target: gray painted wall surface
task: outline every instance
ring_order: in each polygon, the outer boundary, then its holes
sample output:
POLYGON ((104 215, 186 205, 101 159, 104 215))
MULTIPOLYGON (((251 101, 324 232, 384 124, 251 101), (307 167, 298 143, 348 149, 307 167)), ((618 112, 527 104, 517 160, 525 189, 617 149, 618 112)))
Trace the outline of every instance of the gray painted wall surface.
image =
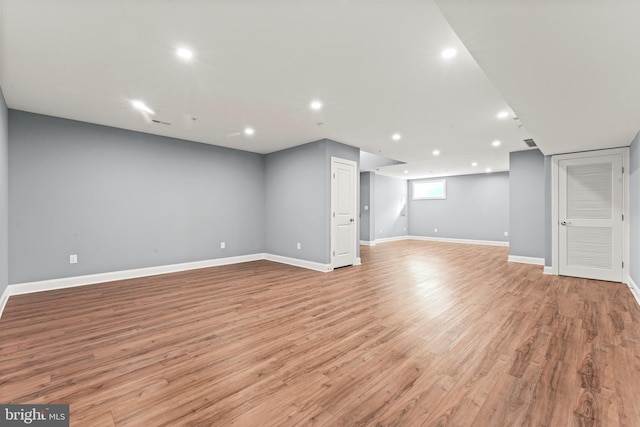
POLYGON ((378 175, 374 175, 375 179, 375 228, 374 233, 375 239, 403 236, 408 234, 408 215, 406 206, 407 196, 407 180, 378 175), (405 204, 403 213, 403 201, 405 204))
POLYGON ((447 177, 447 200, 419 200, 413 201, 411 195, 411 180, 409 184, 409 234, 417 236, 496 241, 508 241, 508 237, 503 234, 509 230, 509 172, 496 173, 447 177), (438 232, 433 232, 436 227, 438 232))
MULTIPOLYGON (((331 156, 359 162, 359 149, 324 139, 266 155, 265 168, 266 222, 266 253, 326 264, 331 262, 330 252, 331 248, 331 156), (297 249, 297 242, 301 243, 301 249, 297 249)), ((356 256, 360 256, 358 246, 356 256)), ((356 239, 360 233, 356 230, 356 239)))
POLYGON ((372 172, 361 172, 360 177, 360 241, 370 241, 375 238, 375 174, 372 172))
POLYGON ((9 283, 9 248, 8 225, 9 206, 8 185, 9 176, 8 171, 8 109, 1 88, 0 89, 0 294, 1 296, 9 283))
POLYGON ((264 156, 246 152, 17 111, 9 110, 9 209, 10 283, 16 283, 179 263, 264 252, 264 156), (78 254, 79 264, 69 265, 69 254, 78 254), (226 249, 220 249, 220 241, 226 241, 226 249))
POLYGON ((544 156, 544 170, 545 192, 545 266, 550 267, 552 266, 552 156, 544 156))
POLYGON ((325 264, 330 262, 329 253, 325 245, 326 235, 325 218, 329 209, 325 194, 328 171, 325 158, 326 146, 325 141, 317 141, 289 149, 267 154, 265 162, 266 228, 266 252, 271 254, 306 260, 325 264), (301 242, 301 250, 297 249, 297 242, 301 242))
POLYGON ((630 153, 630 239, 630 275, 633 281, 640 286, 640 131, 636 136, 631 146, 630 153))
POLYGON ((509 165, 509 251, 510 255, 541 258, 545 258, 545 166, 544 155, 538 150, 510 152, 509 165))

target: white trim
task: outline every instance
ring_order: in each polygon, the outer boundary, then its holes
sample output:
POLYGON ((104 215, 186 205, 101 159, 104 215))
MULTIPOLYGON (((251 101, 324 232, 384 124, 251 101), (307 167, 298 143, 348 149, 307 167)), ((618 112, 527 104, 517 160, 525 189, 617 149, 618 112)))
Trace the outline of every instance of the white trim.
POLYGON ((0 319, 2 316, 2 314, 10 295, 10 291, 8 286, 0 296, 0 319))
POLYGON ((639 306, 640 304, 640 288, 634 281, 631 277, 632 276, 628 276, 627 283, 628 286, 636 300, 639 306))
POLYGON ((551 266, 547 266, 545 265, 543 270, 543 274, 548 275, 553 275, 553 268, 551 266))
POLYGON ((396 236, 384 238, 376 239, 375 244, 382 243, 397 241, 408 240, 409 238, 409 236, 405 235, 401 236, 396 236))
POLYGON ((623 175, 623 191, 622 212, 624 216, 622 235, 623 241, 622 255, 624 267, 622 269, 622 278, 627 277, 629 273, 630 219, 629 205, 630 195, 629 179, 630 173, 630 154, 629 147, 616 148, 563 154, 552 156, 552 179, 551 183, 552 197, 552 263, 551 267, 553 275, 559 275, 559 241, 558 237, 559 221, 558 217, 559 197, 559 191, 558 187, 559 179, 559 160, 593 157, 618 154, 622 155, 622 161, 625 173, 623 175))
POLYGON ((264 254, 248 255, 222 258, 200 261, 169 265, 127 270, 71 277, 9 285, 10 295, 18 295, 81 286, 156 275, 226 265, 266 259, 264 254))
MULTIPOLYGON (((14 284, 8 286, 0 296, 0 319, 10 296, 75 287, 111 282, 116 281, 197 269, 220 266, 254 261, 265 260, 286 264, 322 272, 328 272, 333 270, 330 264, 323 264, 310 261, 262 253, 222 258, 185 263, 111 272, 80 276, 14 284)), ((357 257, 354 265, 361 265, 361 258, 357 257)))
POLYGON ((360 240, 360 245, 367 246, 375 246, 376 244, 376 242, 374 241, 366 241, 360 240))
POLYGON ((408 236, 408 239, 413 240, 434 241, 439 242, 454 243, 469 244, 484 245, 495 246, 508 247, 510 242, 500 241, 473 240, 468 239, 446 238, 433 237, 421 236, 408 236))
POLYGON ((522 263, 527 264, 540 265, 544 266, 545 261, 544 258, 532 257, 519 256, 513 255, 509 255, 508 257, 508 261, 511 262, 522 263))
POLYGON ((322 272, 328 272, 333 270, 332 264, 324 264, 316 262, 305 260, 293 258, 270 254, 265 254, 264 259, 271 261, 285 264, 304 268, 322 272))

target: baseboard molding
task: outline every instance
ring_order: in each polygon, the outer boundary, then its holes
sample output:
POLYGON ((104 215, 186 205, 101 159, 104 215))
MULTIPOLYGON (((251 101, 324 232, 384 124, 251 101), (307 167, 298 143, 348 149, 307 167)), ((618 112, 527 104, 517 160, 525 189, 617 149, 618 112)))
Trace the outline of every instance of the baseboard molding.
POLYGON ((376 244, 376 242, 374 241, 365 241, 361 240, 360 243, 360 245, 367 246, 375 246, 376 244))
POLYGON ((0 319, 2 315, 2 314, 10 295, 9 293, 9 289, 7 286, 0 297, 0 319))
POLYGON ((640 289, 633 279, 629 275, 627 282, 627 284, 636 300, 639 306, 640 304, 640 289))
POLYGON ((271 261, 294 266, 313 270, 321 272, 328 272, 333 270, 330 264, 324 264, 305 260, 293 258, 270 254, 265 254, 264 259, 271 261))
MULTIPOLYGON (((82 286, 157 275, 240 263, 261 260, 267 260, 323 272, 333 271, 331 264, 324 264, 298 259, 263 253, 254 254, 169 265, 119 271, 39 281, 22 283, 10 285, 6 288, 0 297, 0 319, 4 308, 10 296, 82 286)), ((361 264, 361 258, 356 258, 356 265, 361 264)))
POLYGON ((10 295, 18 295, 44 291, 60 289, 129 279, 184 271, 253 261, 265 259, 265 254, 253 254, 249 255, 222 258, 192 262, 152 267, 119 271, 80 276, 24 283, 9 285, 10 295))
POLYGON ((511 262, 522 263, 527 264, 540 265, 544 266, 545 262, 545 258, 530 257, 511 255, 508 256, 508 261, 511 262))
POLYGON ((508 247, 510 242, 498 241, 476 240, 467 239, 447 238, 421 236, 407 236, 408 239, 413 240, 430 241, 452 243, 471 244, 482 245, 495 246, 508 247))
POLYGON ((406 235, 402 235, 404 236, 396 236, 377 239, 376 239, 374 244, 390 242, 406 240, 410 237, 406 235))
POLYGON ((553 275, 553 267, 551 266, 547 266, 545 265, 543 270, 543 274, 548 275, 553 275))
POLYGON ((354 265, 357 266, 362 264, 361 259, 360 257, 357 257, 355 262, 354 265))

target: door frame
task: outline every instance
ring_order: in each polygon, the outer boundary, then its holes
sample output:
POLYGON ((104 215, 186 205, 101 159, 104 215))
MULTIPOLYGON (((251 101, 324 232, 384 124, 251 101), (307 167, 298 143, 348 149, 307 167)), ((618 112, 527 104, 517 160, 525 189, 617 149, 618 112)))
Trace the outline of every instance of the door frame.
POLYGON ((552 257, 551 274, 555 275, 559 275, 559 209, 560 205, 559 194, 559 161, 563 160, 596 157, 619 154, 622 155, 623 174, 622 175, 623 182, 622 207, 622 213, 624 218, 622 226, 622 256, 623 260, 622 275, 622 282, 628 284, 629 264, 629 239, 630 235, 629 196, 629 180, 630 164, 629 147, 616 148, 556 155, 552 155, 552 166, 551 189, 552 193, 551 204, 552 218, 551 222, 552 246, 552 257))
POLYGON ((357 162, 350 160, 337 157, 331 156, 330 173, 330 197, 331 201, 330 206, 330 234, 331 238, 330 247, 330 264, 332 269, 335 268, 334 263, 334 258, 333 254, 335 249, 336 235, 336 230, 335 219, 333 214, 336 210, 334 192, 334 181, 333 177, 334 171, 334 164, 336 161, 352 165, 354 169, 353 190, 354 198, 353 203, 354 221, 353 225, 354 229, 354 237, 352 240, 352 248, 354 255, 354 265, 359 265, 361 261, 357 251, 359 239, 359 217, 358 213, 359 191, 359 171, 357 162))

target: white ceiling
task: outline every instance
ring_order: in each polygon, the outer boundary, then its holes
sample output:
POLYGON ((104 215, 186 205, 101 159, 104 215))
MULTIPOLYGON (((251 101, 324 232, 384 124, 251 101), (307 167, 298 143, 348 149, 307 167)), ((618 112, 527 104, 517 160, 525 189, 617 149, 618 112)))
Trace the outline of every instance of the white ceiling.
POLYGON ((638 17, 638 5, 622 2, 616 13, 601 13, 575 2, 535 4, 528 2, 439 2, 465 47, 433 1, 333 1, 75 0, 2 0, 0 82, 10 108, 262 153, 268 153, 327 137, 407 164, 381 167, 380 174, 409 178, 508 170, 508 152, 527 149, 523 139, 533 136, 546 154, 629 144, 640 125, 638 87, 638 26, 625 12, 625 6, 638 17), (155 112, 154 118, 172 125, 154 124, 129 105, 132 99, 144 100, 155 112), (187 64, 175 57, 175 48, 186 45, 195 51, 195 59, 187 64), (450 46, 458 49, 458 56, 445 61, 440 53, 450 46), (315 98, 325 103, 322 112, 312 112, 308 104, 315 98), (608 53, 606 47, 622 42, 621 52, 608 53), (241 133, 247 125, 257 132, 251 138, 241 133), (497 119, 498 111, 509 111, 512 117, 497 119), (390 140, 394 132, 403 134, 400 142, 390 140), (495 138, 503 142, 497 149, 490 145, 495 138), (434 148, 442 151, 439 157, 432 156, 434 148))

